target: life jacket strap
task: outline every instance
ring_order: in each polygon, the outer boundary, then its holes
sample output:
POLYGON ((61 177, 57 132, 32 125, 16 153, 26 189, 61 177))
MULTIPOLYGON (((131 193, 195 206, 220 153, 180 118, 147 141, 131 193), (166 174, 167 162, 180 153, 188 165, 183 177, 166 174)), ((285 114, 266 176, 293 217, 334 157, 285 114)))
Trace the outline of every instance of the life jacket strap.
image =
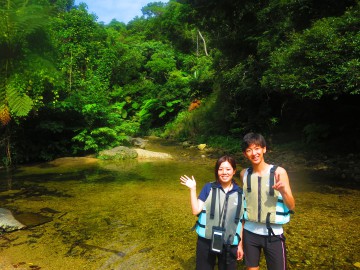
POLYGON ((196 221, 194 225, 191 230, 192 230, 192 231, 196 229, 197 225, 198 226, 202 228, 205 228, 206 226, 202 224, 198 221, 196 221))
POLYGON ((239 223, 240 219, 240 214, 242 203, 242 192, 240 188, 238 191, 238 203, 236 211, 235 220, 233 221, 237 224, 239 223))
POLYGON ((215 182, 211 184, 212 190, 212 198, 210 212, 210 219, 214 219, 215 209, 216 193, 216 189, 217 187, 215 182))
POLYGON ((281 241, 285 241, 285 239, 279 236, 274 234, 272 227, 271 229, 270 221, 270 217, 271 213, 267 213, 266 221, 266 225, 268 232, 268 241, 271 242, 271 237, 273 236, 280 239, 281 241))
POLYGON ((290 210, 286 212, 280 212, 276 211, 276 215, 278 215, 285 216, 290 214, 294 214, 294 211, 292 210, 290 210))
POLYGON ((270 196, 274 196, 274 191, 273 187, 275 182, 275 172, 278 166, 273 166, 270 170, 270 177, 269 182, 270 180, 269 187, 269 192, 270 196))
MULTIPOLYGON (((276 212, 276 214, 281 215, 285 215, 292 214, 296 213, 292 210, 290 210, 286 212, 276 212)), ((280 203, 284 203, 283 199, 278 198, 278 202, 280 203)))
POLYGON ((247 170, 247 192, 251 192, 251 175, 253 171, 252 167, 249 167, 247 170))

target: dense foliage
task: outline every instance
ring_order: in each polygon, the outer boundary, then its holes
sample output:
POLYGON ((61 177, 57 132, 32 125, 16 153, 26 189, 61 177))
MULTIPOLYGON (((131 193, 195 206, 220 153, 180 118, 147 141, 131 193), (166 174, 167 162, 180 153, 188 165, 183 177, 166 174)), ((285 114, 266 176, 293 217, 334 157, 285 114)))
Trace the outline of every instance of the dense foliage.
POLYGON ((107 25, 97 22, 96 15, 88 13, 86 4, 75 6, 73 0, 2 0, 0 4, 0 112, 1 132, 0 144, 2 163, 7 164, 53 159, 60 156, 92 153, 121 144, 128 145, 130 136, 142 136, 152 133, 169 137, 217 142, 226 137, 236 138, 251 130, 267 133, 279 130, 301 134, 307 142, 330 141, 340 137, 360 147, 360 142, 356 135, 359 131, 359 124, 354 122, 354 115, 359 115, 360 31, 359 1, 271 0, 265 1, 171 0, 167 3, 153 2, 142 8, 143 16, 135 18, 127 24, 114 20, 107 25), (200 107, 190 111, 188 107, 195 99, 200 107))

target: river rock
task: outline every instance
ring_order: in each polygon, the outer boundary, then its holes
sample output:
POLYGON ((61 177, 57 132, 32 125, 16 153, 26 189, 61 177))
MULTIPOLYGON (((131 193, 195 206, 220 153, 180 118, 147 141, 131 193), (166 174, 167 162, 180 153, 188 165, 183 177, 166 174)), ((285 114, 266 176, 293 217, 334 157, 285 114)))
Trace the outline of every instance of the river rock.
POLYGON ((10 210, 4 208, 0 208, 0 227, 3 231, 8 232, 20 229, 27 227, 26 226, 14 218, 14 217, 10 210))
POLYGON ((196 147, 200 150, 204 150, 205 149, 207 145, 205 144, 200 144, 196 147))
POLYGON ((100 151, 98 158, 106 160, 116 160, 133 159, 137 157, 138 155, 138 153, 133 149, 123 146, 119 146, 112 149, 100 151))
POLYGON ((138 158, 139 159, 172 159, 172 157, 171 155, 167 153, 157 152, 141 149, 133 149, 137 152, 138 158))
POLYGON ((138 138, 132 138, 131 141, 132 145, 139 148, 144 149, 145 149, 146 143, 149 141, 141 138, 136 137, 138 138))

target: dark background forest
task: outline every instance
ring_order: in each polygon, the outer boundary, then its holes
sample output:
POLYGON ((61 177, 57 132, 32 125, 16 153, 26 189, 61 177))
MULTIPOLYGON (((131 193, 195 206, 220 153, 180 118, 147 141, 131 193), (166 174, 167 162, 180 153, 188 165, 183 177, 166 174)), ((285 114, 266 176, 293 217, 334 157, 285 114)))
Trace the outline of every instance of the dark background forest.
POLYGON ((300 146, 350 153, 360 150, 359 128, 360 100, 360 6, 357 0, 271 0, 263 1, 245 0, 241 1, 219 0, 171 0, 167 3, 153 2, 142 8, 143 16, 135 18, 126 24, 114 20, 106 24, 97 21, 96 14, 90 14, 85 3, 75 7, 74 0, 0 0, 0 144, 1 166, 51 160, 57 157, 92 154, 119 145, 128 145, 130 137, 152 135, 179 141, 186 140, 226 148, 230 151, 238 150, 240 138, 249 131, 261 132, 269 138, 281 138, 282 142, 297 142, 300 146), (197 108, 189 111, 190 104, 197 108))

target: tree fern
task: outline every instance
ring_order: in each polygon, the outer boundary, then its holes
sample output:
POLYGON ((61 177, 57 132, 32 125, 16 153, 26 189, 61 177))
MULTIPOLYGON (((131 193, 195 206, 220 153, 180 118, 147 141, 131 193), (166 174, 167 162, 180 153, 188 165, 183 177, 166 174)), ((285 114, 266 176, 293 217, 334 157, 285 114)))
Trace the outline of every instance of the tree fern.
POLYGON ((10 109, 11 114, 19 117, 23 117, 27 115, 32 108, 33 104, 33 102, 31 98, 25 94, 22 94, 17 87, 15 87, 11 84, 9 84, 6 89, 6 93, 8 101, 8 105, 10 109))
POLYGON ((28 0, 2 0, 0 3, 0 43, 2 50, 0 61, 0 78, 2 82, 0 88, 0 122, 4 125, 8 123, 11 115, 21 117, 26 116, 33 106, 33 101, 25 92, 26 88, 17 75, 16 69, 26 58, 25 51, 29 51, 26 41, 27 37, 43 26, 49 21, 46 18, 46 7, 34 4, 30 4, 28 0))

